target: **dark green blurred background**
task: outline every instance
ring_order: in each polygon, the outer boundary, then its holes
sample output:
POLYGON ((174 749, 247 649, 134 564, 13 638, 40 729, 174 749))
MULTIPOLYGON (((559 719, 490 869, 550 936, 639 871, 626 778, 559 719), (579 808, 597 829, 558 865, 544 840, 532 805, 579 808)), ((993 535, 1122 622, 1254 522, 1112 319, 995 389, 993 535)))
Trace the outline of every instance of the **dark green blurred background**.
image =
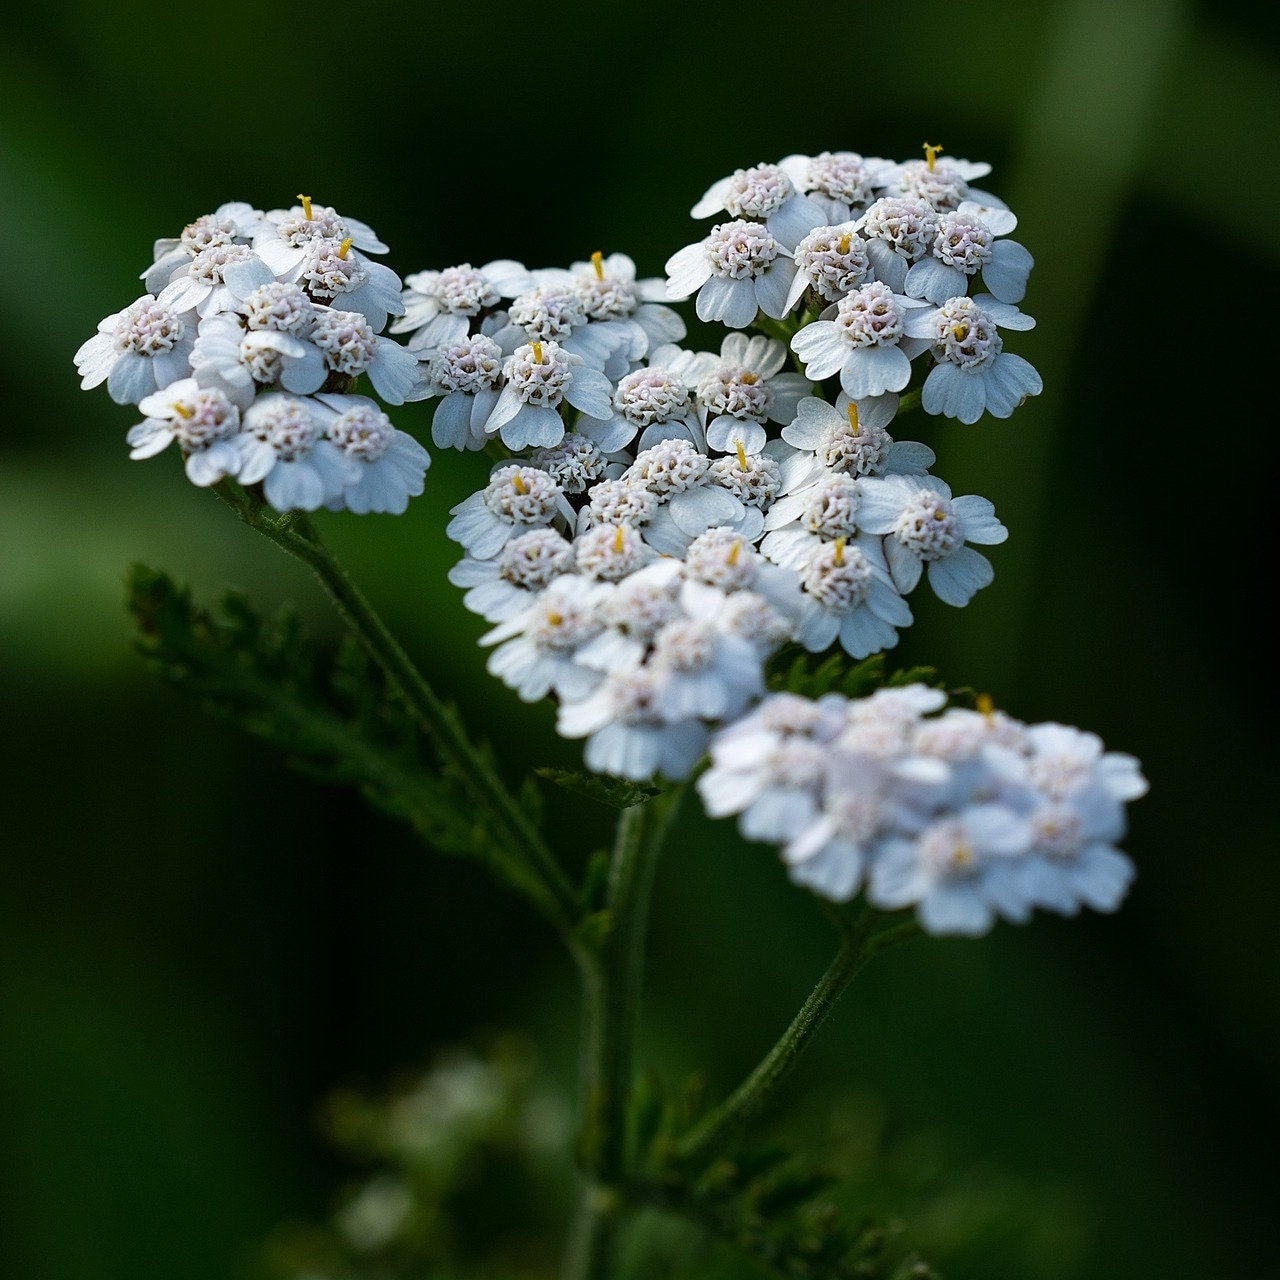
MULTIPOLYGON (((134 301, 154 241, 227 200, 288 206, 300 190, 376 227, 399 274, 506 255, 540 266, 625 250, 649 276, 697 233, 686 212, 710 182, 740 166, 831 148, 910 158, 925 139, 996 167, 984 184, 1012 204, 1037 262, 1025 306, 1040 326, 1014 343, 1043 373, 1047 391, 1008 421, 918 426, 956 491, 989 495, 1011 530, 993 585, 964 612, 922 605, 900 655, 990 692, 1013 715, 1084 725, 1143 760, 1153 791, 1131 811, 1137 886, 1119 915, 1000 928, 982 942, 930 941, 891 955, 855 988, 803 1067, 796 1097, 839 1100, 879 1116, 887 1139, 926 1149, 971 1245, 935 1259, 952 1280, 1139 1280, 1276 1276, 1277 862, 1270 603, 1275 460, 1270 339, 1280 270, 1280 39, 1258 10, 1156 0, 895 6, 748 3, 704 9, 662 0, 625 19, 589 6, 274 6, 227 1, 213 6, 54 4, 20 10, 0 46, 0 220, 6 288, 0 311, 8 388, 0 446, 0 846, 0 1276, 23 1280, 225 1280, 282 1219, 319 1219, 345 1169, 316 1133, 315 1108, 335 1084, 380 1082, 481 1028, 512 1028, 535 1037, 551 1081, 568 1083, 576 1009, 571 972, 543 927, 470 867, 431 857, 348 795, 317 789, 159 683, 131 651, 121 580, 130 561, 161 565, 209 599, 230 584, 268 608, 294 600, 322 635, 337 632, 318 587, 181 476, 176 456, 131 464, 122 439, 135 413, 78 388, 71 357, 102 317, 134 301)), ((644 1053, 673 1075, 706 1063, 717 1089, 731 1084, 781 1028, 827 960, 829 928, 771 856, 693 815, 659 882, 644 1053)), ((550 707, 526 708, 484 674, 477 621, 446 582, 446 510, 479 483, 483 461, 441 454, 406 517, 324 517, 321 527, 427 670, 486 727, 509 770, 578 756, 550 735, 550 707)), ((605 835, 590 814, 567 836, 578 851, 605 835)), ((414 404, 395 421, 424 436, 430 410, 414 404)))

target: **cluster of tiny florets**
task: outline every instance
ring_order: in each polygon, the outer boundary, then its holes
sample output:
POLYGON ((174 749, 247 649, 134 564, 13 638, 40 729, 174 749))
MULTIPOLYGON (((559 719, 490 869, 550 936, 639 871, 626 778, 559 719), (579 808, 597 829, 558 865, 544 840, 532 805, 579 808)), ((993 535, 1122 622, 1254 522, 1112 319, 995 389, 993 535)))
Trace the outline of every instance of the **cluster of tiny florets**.
POLYGON ((156 241, 153 263, 140 275, 148 292, 120 312, 107 317, 74 357, 85 389, 104 384, 116 403, 136 405, 144 417, 126 435, 133 459, 151 457, 176 440, 189 478, 202 487, 230 479, 257 487, 275 509, 403 513, 410 497, 422 493, 430 455, 411 435, 396 429, 374 400, 355 391, 364 376, 380 399, 393 406, 428 396, 425 372, 415 354, 381 334, 391 316, 404 313, 400 279, 391 269, 367 256, 388 251, 369 227, 301 196, 302 205, 265 212, 234 202, 191 222, 177 238, 156 241))
POLYGON ((987 498, 951 492, 928 445, 899 437, 898 415, 913 407, 970 424, 985 414, 1005 419, 1042 385, 1030 363, 1005 349, 1005 336, 1035 324, 1019 307, 1033 262, 1004 203, 970 184, 990 169, 926 146, 924 159, 898 163, 845 151, 795 156, 738 170, 712 185, 691 211, 716 225, 667 261, 665 278, 641 278, 631 257, 597 253, 566 268, 530 268, 510 258, 398 276, 366 255, 386 251, 369 228, 313 203, 268 213, 229 203, 156 247, 143 298, 105 321, 76 356, 85 387, 99 384, 146 415, 127 437, 137 458, 177 442, 195 484, 235 478, 279 508, 399 511, 422 489, 428 454, 353 387, 363 374, 387 404, 432 400, 434 445, 494 457, 485 485, 452 508, 446 534, 464 550, 448 576, 487 624, 488 669, 526 701, 554 698, 558 732, 582 740, 589 768, 634 781, 689 778, 710 754, 697 785, 711 814, 738 814, 744 835, 778 844, 793 879, 838 902, 861 892, 883 909, 913 907, 930 931, 974 933, 1040 909, 1114 908, 1133 871, 1113 845, 1123 832, 1123 804, 1145 790, 1136 762, 1063 725, 1025 726, 991 710, 946 709, 943 694, 919 685, 852 700, 767 693, 784 649, 865 659, 894 647, 914 616, 907 598, 923 584, 945 604, 964 607, 995 575, 984 549, 1008 537, 987 498), (729 328, 716 350, 685 346, 686 323, 669 304, 694 297, 697 317, 729 328))

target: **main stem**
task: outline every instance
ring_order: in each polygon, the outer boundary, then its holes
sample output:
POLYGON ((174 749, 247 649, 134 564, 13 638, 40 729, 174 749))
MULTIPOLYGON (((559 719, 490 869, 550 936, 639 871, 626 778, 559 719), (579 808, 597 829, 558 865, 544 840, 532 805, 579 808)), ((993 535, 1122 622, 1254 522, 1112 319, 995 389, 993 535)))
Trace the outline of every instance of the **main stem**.
POLYGON ((652 801, 626 809, 620 815, 605 894, 606 931, 597 951, 583 958, 582 1132, 579 1154, 583 1170, 577 1205, 564 1256, 561 1280, 603 1280, 624 1196, 622 1189, 629 1172, 628 1115, 634 1077, 637 1029, 644 968, 644 948, 653 880, 662 843, 682 795, 679 789, 652 801))
POLYGON ((344 619, 436 746, 437 752, 507 839, 522 852, 531 872, 526 888, 535 903, 566 937, 571 933, 579 913, 577 896, 566 875, 521 807, 470 738, 454 713, 441 700, 304 516, 271 517, 263 505, 240 495, 224 482, 213 490, 246 523, 313 570, 344 619))
POLYGON ((690 1166, 706 1163, 716 1152, 724 1137, 759 1112, 790 1073, 850 982, 874 956, 888 947, 920 933, 917 924, 910 922, 871 933, 878 914, 868 909, 856 923, 844 929, 840 949, 787 1029, 737 1089, 677 1143, 674 1152, 676 1162, 690 1166))

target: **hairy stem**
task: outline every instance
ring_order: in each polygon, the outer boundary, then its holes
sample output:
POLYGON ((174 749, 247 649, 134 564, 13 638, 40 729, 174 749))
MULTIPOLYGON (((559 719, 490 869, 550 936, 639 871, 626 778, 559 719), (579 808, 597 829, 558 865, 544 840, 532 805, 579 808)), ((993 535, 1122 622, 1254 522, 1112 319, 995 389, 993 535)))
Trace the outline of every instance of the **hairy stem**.
POLYGON ((635 1048, 644 969, 644 948, 652 886, 661 847, 684 791, 681 787, 654 800, 621 811, 605 892, 606 931, 596 954, 581 965, 584 984, 582 1082, 583 1125, 579 1151, 583 1172, 577 1210, 565 1252, 561 1280, 597 1280, 605 1275, 617 1219, 625 1201, 622 1189, 629 1172, 628 1121, 635 1069, 635 1048))
POLYGON ((735 1091, 677 1143, 673 1152, 676 1162, 689 1165, 705 1163, 713 1157, 725 1136, 759 1112, 792 1070, 833 1009, 841 994, 867 963, 883 950, 920 932, 914 921, 871 933, 879 914, 869 909, 855 923, 844 928, 841 946, 827 969, 784 1033, 735 1091))
POLYGON ((524 810, 471 739, 454 711, 438 696, 305 517, 295 514, 275 517, 264 504, 225 481, 213 488, 216 495, 234 510, 243 522, 310 567, 332 599, 342 617, 380 668, 436 748, 441 759, 482 810, 488 814, 497 832, 521 853, 529 873, 522 886, 534 904, 566 937, 570 935, 579 914, 577 893, 524 810))

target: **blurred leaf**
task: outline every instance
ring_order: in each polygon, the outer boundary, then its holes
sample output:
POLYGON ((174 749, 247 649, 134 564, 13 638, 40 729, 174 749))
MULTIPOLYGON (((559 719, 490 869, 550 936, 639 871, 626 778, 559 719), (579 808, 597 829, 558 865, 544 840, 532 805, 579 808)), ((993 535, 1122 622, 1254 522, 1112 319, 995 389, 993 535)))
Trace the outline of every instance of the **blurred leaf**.
POLYGON ((579 795, 611 808, 626 809, 646 802, 661 793, 661 788, 641 785, 619 778, 606 775, 547 767, 535 770, 538 776, 574 794, 579 795))

